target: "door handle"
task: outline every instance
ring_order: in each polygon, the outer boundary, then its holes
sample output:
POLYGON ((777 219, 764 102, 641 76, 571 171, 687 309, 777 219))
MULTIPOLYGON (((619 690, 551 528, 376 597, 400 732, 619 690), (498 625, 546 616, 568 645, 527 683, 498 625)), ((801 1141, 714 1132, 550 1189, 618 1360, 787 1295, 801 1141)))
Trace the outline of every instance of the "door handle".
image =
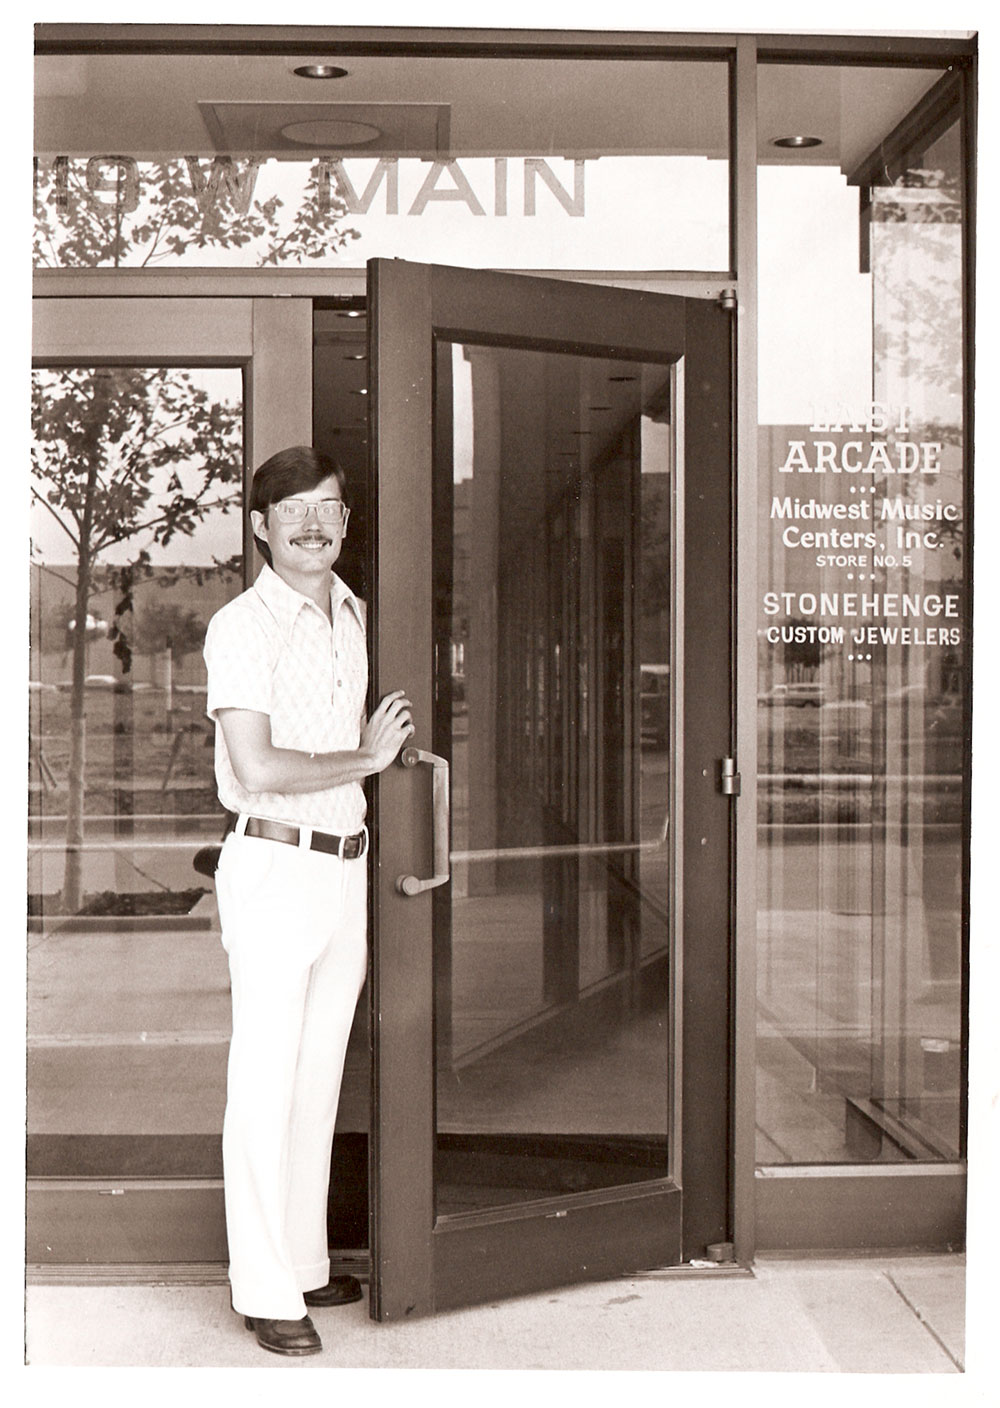
POLYGON ((414 747, 406 747, 401 753, 400 762, 403 767, 412 768, 421 763, 429 764, 432 768, 433 862, 434 874, 424 880, 412 874, 397 876, 396 889, 400 894, 411 897, 446 883, 450 877, 450 773, 448 759, 414 747))

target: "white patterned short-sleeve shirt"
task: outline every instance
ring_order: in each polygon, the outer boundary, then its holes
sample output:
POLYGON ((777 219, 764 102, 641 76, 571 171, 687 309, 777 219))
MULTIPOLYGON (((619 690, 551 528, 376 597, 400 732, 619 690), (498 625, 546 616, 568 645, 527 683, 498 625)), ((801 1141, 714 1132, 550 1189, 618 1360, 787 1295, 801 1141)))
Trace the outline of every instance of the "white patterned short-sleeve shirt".
MULTIPOLYGON (((358 749, 366 699, 368 671, 364 613, 356 597, 336 574, 331 575, 331 623, 316 604, 293 589, 266 564, 252 587, 217 611, 209 623, 204 649, 208 678, 207 713, 215 722, 219 709, 234 708, 268 714, 275 746, 314 754, 358 749)), ((215 725, 215 772, 220 801, 226 809, 342 834, 360 831, 367 810, 362 785, 354 782, 321 791, 302 793, 248 792, 235 777, 221 727, 215 725)))

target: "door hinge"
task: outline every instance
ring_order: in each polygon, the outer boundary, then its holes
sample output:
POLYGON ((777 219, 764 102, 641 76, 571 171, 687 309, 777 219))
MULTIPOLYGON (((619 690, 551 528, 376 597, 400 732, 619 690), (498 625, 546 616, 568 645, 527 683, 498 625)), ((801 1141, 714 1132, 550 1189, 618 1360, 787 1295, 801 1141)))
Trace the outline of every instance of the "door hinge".
POLYGON ((718 296, 717 301, 718 306, 725 310, 735 310, 738 305, 738 300, 736 290, 732 288, 728 288, 721 291, 718 296))
POLYGON ((720 788, 723 795, 738 796, 741 792, 741 775, 736 769, 736 759, 731 757, 727 757, 720 760, 720 788))

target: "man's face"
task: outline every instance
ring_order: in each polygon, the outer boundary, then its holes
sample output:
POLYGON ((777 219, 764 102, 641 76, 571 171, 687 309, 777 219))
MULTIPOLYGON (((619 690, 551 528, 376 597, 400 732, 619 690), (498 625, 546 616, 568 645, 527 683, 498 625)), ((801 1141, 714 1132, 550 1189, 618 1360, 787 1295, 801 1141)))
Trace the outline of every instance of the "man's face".
POLYGON ((341 492, 336 476, 331 476, 311 490, 298 492, 269 507, 265 513, 251 511, 251 519, 255 534, 270 547, 274 569, 282 576, 329 572, 339 556, 346 528, 341 492))

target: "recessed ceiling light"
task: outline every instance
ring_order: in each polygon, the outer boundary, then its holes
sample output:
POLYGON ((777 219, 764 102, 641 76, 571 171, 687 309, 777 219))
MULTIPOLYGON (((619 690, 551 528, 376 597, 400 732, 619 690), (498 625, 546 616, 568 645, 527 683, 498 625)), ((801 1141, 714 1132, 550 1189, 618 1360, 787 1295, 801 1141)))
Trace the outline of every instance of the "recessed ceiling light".
POLYGON ((296 67, 293 71, 296 75, 308 79, 329 80, 348 76, 348 70, 334 65, 321 63, 313 63, 296 67))
POLYGON ((321 119, 290 123, 280 129, 281 135, 288 141, 301 145, 316 147, 354 147, 366 145, 378 140, 383 134, 376 125, 360 122, 325 118, 321 119))
POLYGON ((773 145, 784 148, 799 149, 816 147, 823 144, 823 139, 814 136, 794 135, 773 140, 773 145))

